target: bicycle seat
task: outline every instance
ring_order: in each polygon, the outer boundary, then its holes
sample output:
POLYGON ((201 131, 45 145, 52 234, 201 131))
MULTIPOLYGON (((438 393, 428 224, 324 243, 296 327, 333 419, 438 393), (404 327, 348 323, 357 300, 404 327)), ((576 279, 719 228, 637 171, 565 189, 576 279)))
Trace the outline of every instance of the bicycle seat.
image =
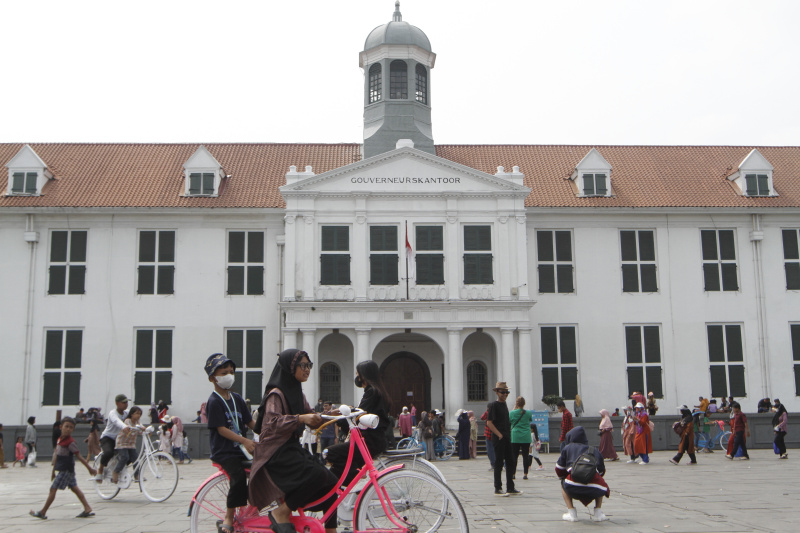
POLYGON ((398 456, 419 455, 425 452, 422 447, 413 447, 415 448, 395 449, 387 450, 383 452, 383 455, 392 456, 398 456))

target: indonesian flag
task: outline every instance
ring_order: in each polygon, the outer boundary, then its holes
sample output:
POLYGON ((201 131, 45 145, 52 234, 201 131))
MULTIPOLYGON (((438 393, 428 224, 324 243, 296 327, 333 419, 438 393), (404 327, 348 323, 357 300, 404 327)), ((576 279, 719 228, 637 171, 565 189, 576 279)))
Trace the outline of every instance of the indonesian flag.
POLYGON ((408 238, 408 229, 406 223, 406 233, 405 244, 407 263, 407 277, 410 279, 415 277, 415 262, 414 253, 408 238))

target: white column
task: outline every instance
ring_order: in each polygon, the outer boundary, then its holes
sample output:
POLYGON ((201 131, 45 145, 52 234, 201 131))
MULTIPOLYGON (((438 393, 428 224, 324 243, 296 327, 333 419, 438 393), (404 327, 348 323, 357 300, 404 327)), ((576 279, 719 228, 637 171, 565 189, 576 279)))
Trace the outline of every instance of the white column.
POLYGON ((494 260, 495 275, 495 286, 497 290, 496 297, 503 299, 510 299, 510 266, 514 261, 513 256, 516 250, 512 251, 509 240, 509 217, 505 215, 496 218, 499 224, 496 224, 498 239, 498 243, 493 248, 494 257, 498 258, 505 255, 507 260, 494 260))
POLYGON ((449 427, 457 427, 454 417, 457 410, 464 407, 464 398, 463 387, 464 374, 462 353, 461 336, 462 328, 454 327, 448 327, 448 349, 446 365, 447 369, 446 398, 445 406, 446 418, 446 425, 449 427))
POLYGON ((316 329, 301 329, 302 335, 302 350, 309 354, 309 359, 314 362, 314 366, 311 370, 309 378, 302 388, 310 405, 313 407, 316 403, 319 396, 318 385, 319 361, 316 352, 316 348, 315 337, 316 329))
MULTIPOLYGON (((359 362, 371 359, 371 355, 369 352, 369 337, 371 332, 371 328, 357 328, 355 329, 357 336, 357 345, 354 353, 353 376, 355 376, 355 368, 359 362)), ((363 389, 360 389, 354 385, 353 405, 357 406, 363 393, 363 389)))
POLYGON ((457 199, 448 198, 448 210, 446 219, 447 221, 444 230, 446 234, 445 239, 445 257, 448 258, 444 263, 444 267, 446 271, 445 280, 449 300, 457 300, 460 298, 460 289, 463 284, 463 278, 460 274, 463 262, 463 256, 459 253, 460 247, 459 223, 456 209, 457 207, 457 199))
POLYGON ((516 373, 514 357, 514 340, 513 336, 516 328, 510 327, 501 327, 501 356, 502 364, 499 369, 503 374, 498 376, 498 381, 505 381, 512 390, 511 395, 518 394, 519 390, 516 381, 516 373))
MULTIPOLYGON (((317 282, 315 271, 315 266, 320 260, 315 261, 315 257, 316 239, 315 238, 316 228, 313 214, 306 214, 303 218, 302 237, 301 241, 302 251, 298 255, 303 264, 303 268, 302 285, 297 286, 303 290, 303 300, 314 300, 314 289, 317 282)), ((311 350, 303 349, 311 355, 311 350)), ((312 406, 316 403, 315 399, 312 406)), ((300 231, 301 227, 296 229, 300 231)))
POLYGON ((297 266, 296 257, 296 249, 297 243, 296 228, 295 224, 296 220, 296 216, 288 213, 285 217, 285 233, 284 256, 284 290, 282 296, 284 300, 291 301, 295 301, 296 281, 296 270, 297 266))
POLYGON ((533 409, 533 402, 537 399, 534 395, 534 379, 532 367, 531 338, 531 328, 519 328, 519 394, 525 398, 526 402, 526 408, 533 409))
POLYGON ((297 329, 288 328, 284 328, 283 333, 283 350, 291 348, 295 348, 298 346, 297 341, 297 329))

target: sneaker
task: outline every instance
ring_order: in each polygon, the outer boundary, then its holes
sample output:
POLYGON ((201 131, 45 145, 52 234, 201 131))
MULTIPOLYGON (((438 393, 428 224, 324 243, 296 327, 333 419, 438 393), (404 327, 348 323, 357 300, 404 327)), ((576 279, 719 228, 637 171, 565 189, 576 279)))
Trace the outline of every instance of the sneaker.
POLYGON ((675 459, 671 458, 670 460, 669 458, 669 462, 675 465, 676 465, 680 464, 675 459))
POLYGON ((692 465, 696 465, 699 463, 696 461, 690 461, 690 463, 688 464, 692 465))
POLYGON ((608 519, 602 510, 602 509, 595 508, 593 513, 589 515, 591 520, 596 522, 607 521, 608 519))
POLYGON ((647 462, 646 462, 643 461, 638 464, 642 465, 649 465, 649 461, 647 462))
POLYGON ((633 459, 626 461, 626 464, 633 464, 637 462, 637 461, 633 459))
POLYGON ((538 471, 540 471, 544 469, 543 465, 541 465, 537 468, 535 469, 538 471))
POLYGON ((497 496, 501 496, 502 497, 507 496, 507 495, 503 490, 499 489, 498 489, 493 493, 497 496))
POLYGON ((748 456, 744 456, 740 459, 743 460, 750 460, 750 457, 748 456))
POLYGON ((523 480, 527 480, 528 479, 528 475, 526 474, 524 475, 523 476, 523 480))
POLYGON ((492 467, 491 465, 488 470, 489 471, 493 471, 494 469, 493 465, 492 467))
POLYGON ((726 454, 726 456, 725 457, 730 460, 731 460, 734 458, 732 457, 731 456, 726 454))
POLYGON ((519 495, 523 494, 523 491, 515 489, 511 489, 506 492, 506 494, 510 496, 519 495))
POLYGON ((562 515, 562 520, 572 522, 576 522, 578 521, 577 512, 575 509, 568 509, 568 511, 562 515))

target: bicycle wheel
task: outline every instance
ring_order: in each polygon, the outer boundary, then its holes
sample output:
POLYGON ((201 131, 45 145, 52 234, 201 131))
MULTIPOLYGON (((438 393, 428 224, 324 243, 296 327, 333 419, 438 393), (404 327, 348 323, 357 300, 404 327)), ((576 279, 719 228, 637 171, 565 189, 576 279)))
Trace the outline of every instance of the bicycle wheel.
POLYGON ((708 447, 708 442, 704 433, 699 433, 698 436, 697 448, 698 450, 703 449, 708 447))
POLYGON ((401 439, 398 443, 396 447, 396 449, 400 450, 401 449, 406 449, 411 447, 415 447, 416 442, 412 438, 408 437, 401 439))
POLYGON ((409 456, 407 457, 396 457, 389 459, 384 458, 383 464, 385 468, 399 464, 405 464, 404 471, 413 471, 420 472, 433 477, 446 484, 446 480, 444 476, 438 468, 430 462, 421 457, 415 456, 409 456))
POLYGON ((178 482, 178 470, 173 458, 169 455, 163 452, 157 452, 145 457, 140 467, 139 481, 141 489, 147 499, 153 502, 162 502, 169 498, 174 492, 178 482))
POLYGON ((368 528, 381 529, 392 529, 398 526, 391 521, 404 522, 414 526, 416 533, 439 531, 448 532, 468 532, 469 528, 465 513, 455 493, 440 481, 428 475, 412 471, 399 471, 383 475, 377 482, 377 487, 371 484, 366 487, 356 512, 356 530, 363 530, 368 528), (383 497, 389 511, 385 511, 379 495, 383 497))
POLYGON ((192 504, 190 516, 190 529, 192 533, 218 533, 216 522, 225 518, 227 506, 227 497, 229 490, 229 479, 224 473, 220 472, 200 488, 192 504))
MULTIPOLYGON (((108 464, 104 469, 103 473, 102 482, 91 481, 95 487, 96 492, 102 499, 109 500, 115 497, 120 491, 120 489, 118 485, 111 482, 112 474, 115 467, 116 467, 118 458, 115 454, 110 460, 108 464)), ((99 470, 101 462, 102 452, 95 458, 94 465, 95 470, 99 470)))
POLYGON ((444 446, 444 455, 448 458, 452 456, 455 452, 456 448, 456 443, 454 438, 448 435, 446 435, 443 437, 445 441, 444 446))
POLYGON ((721 447, 723 450, 727 450, 728 444, 731 436, 731 432, 730 431, 726 431, 721 435, 720 439, 720 443, 721 447))

